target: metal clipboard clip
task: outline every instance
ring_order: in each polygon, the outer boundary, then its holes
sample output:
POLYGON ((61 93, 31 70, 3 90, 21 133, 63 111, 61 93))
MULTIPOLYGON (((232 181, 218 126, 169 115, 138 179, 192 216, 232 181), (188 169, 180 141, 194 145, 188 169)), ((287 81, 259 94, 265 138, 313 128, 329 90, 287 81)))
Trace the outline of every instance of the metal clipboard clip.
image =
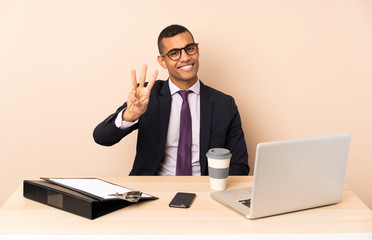
POLYGON ((138 202, 140 200, 142 193, 143 192, 137 191, 132 191, 128 192, 120 194, 118 192, 114 194, 110 194, 109 196, 115 196, 117 198, 125 200, 131 202, 138 202))

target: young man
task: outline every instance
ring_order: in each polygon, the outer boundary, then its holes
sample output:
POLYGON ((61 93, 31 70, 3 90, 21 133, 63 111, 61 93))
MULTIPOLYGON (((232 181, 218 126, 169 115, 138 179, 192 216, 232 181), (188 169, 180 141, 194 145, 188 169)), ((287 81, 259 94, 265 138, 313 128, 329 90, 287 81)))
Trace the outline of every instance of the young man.
POLYGON ((172 25, 165 28, 160 34, 158 40, 159 55, 157 59, 160 65, 170 73, 167 81, 156 80, 158 72, 153 73, 147 84, 145 83, 146 79, 147 66, 144 64, 140 77, 139 84, 137 84, 136 71, 131 70, 133 90, 129 93, 127 101, 114 113, 107 118, 95 128, 93 135, 96 142, 107 147, 115 144, 134 130, 138 130, 137 149, 135 160, 130 175, 208 175, 208 167, 206 154, 210 148, 224 148, 229 149, 232 155, 229 172, 230 175, 248 175, 249 171, 247 150, 238 110, 233 98, 203 84, 198 78, 199 60, 199 49, 190 31, 181 25, 172 25))

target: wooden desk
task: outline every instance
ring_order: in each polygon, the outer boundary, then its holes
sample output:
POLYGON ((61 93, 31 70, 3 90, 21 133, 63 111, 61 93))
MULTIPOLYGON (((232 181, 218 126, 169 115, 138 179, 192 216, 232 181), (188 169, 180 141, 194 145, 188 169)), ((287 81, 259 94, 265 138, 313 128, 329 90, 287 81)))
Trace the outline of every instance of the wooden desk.
MULTIPOLYGON (((254 220, 249 220, 236 213, 210 198, 209 177, 99 177, 102 179, 159 197, 158 200, 150 201, 127 207, 96 219, 90 220, 24 198, 22 194, 22 184, 0 209, 0 234, 36 234, 40 235, 47 234, 66 234, 75 235, 86 234, 90 235, 157 234, 256 234, 310 234, 368 233, 367 236, 372 237, 372 212, 348 189, 344 190, 342 200, 339 204, 265 218, 254 220), (167 207, 169 203, 177 191, 192 192, 198 194, 190 209, 179 209, 167 207)), ((252 177, 229 177, 229 183, 228 188, 234 188, 250 186, 252 182, 252 177)))

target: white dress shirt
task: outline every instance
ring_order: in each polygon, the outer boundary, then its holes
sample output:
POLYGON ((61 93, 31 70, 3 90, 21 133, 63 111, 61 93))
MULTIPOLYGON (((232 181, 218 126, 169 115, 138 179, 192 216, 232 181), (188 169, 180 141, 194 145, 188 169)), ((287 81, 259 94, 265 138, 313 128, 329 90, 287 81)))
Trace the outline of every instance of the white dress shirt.
MULTIPOLYGON (((164 159, 158 170, 158 175, 169 175, 174 176, 176 172, 176 168, 178 144, 180 125, 180 115, 182 103, 183 101, 181 97, 177 92, 181 90, 169 80, 170 91, 172 98, 171 108, 166 143, 165 148, 164 159)), ((198 80, 189 90, 193 91, 188 94, 188 99, 192 121, 192 175, 201 175, 200 167, 199 154, 200 113, 200 81, 198 80)), ((116 126, 122 129, 127 128, 135 124, 138 120, 134 122, 127 122, 122 120, 122 114, 125 109, 118 114, 115 122, 116 126)))

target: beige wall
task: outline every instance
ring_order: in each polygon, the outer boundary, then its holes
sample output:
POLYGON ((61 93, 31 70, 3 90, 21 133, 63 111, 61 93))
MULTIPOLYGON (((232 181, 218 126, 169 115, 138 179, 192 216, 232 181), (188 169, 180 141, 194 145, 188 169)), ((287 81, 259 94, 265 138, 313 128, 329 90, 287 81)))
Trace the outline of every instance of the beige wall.
POLYGON ((150 71, 159 69, 161 78, 167 78, 167 72, 161 69, 156 62, 157 50, 156 41, 159 32, 167 25, 177 23, 187 26, 200 44, 201 66, 199 75, 203 82, 234 96, 240 110, 250 154, 250 164, 253 170, 256 146, 258 142, 348 132, 352 132, 352 142, 347 173, 346 184, 372 209, 372 160, 371 142, 372 136, 372 93, 372 0, 324 0, 312 1, 298 0, 190 1, 96 1, 0 0, 0 149, 0 206, 23 180, 35 176, 93 176, 128 175, 131 165, 134 154, 136 133, 109 148, 96 145, 91 136, 95 126, 123 102, 130 88, 130 69, 134 67, 139 69, 143 63, 148 63, 150 71))

